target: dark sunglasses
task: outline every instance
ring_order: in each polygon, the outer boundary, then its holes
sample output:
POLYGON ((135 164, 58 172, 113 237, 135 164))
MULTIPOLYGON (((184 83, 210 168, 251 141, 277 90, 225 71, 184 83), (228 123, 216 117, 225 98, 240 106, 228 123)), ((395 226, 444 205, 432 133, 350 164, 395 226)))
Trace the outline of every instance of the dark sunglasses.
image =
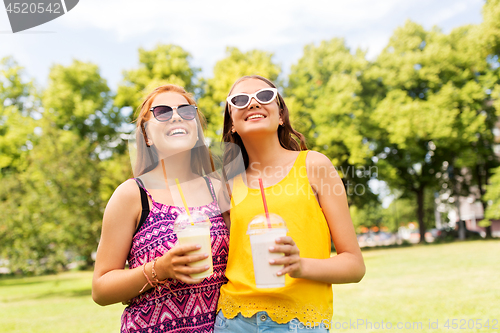
POLYGON ((153 112, 155 119, 161 122, 169 121, 172 118, 174 109, 176 109, 178 114, 182 119, 187 120, 192 120, 196 117, 197 113, 197 107, 193 105, 185 104, 187 105, 180 105, 176 107, 172 107, 164 105, 159 105, 151 108, 150 111, 153 112))
POLYGON ((241 109, 247 107, 250 103, 251 99, 254 98, 261 104, 268 104, 272 102, 276 98, 277 94, 277 88, 264 88, 252 94, 242 93, 235 94, 227 97, 227 102, 233 107, 241 109))

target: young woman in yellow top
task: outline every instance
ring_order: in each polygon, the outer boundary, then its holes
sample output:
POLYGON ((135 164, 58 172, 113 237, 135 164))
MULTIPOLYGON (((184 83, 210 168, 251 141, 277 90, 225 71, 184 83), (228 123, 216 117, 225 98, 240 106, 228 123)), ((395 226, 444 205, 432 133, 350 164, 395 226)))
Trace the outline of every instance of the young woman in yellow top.
POLYGON ((240 146, 246 173, 236 175, 229 172, 228 177, 232 183, 230 219, 230 243, 226 275, 229 283, 222 286, 214 332, 254 332, 327 331, 333 315, 333 295, 331 284, 360 282, 366 271, 350 215, 343 183, 331 162, 325 155, 312 151, 307 152, 303 136, 292 128, 289 119, 289 113, 284 101, 271 81, 259 76, 245 76, 236 81, 230 91, 225 108, 223 141, 231 143, 225 153, 225 160, 231 160, 239 153, 230 147, 240 146), (280 288, 258 289, 255 283, 251 250, 247 227, 254 216, 263 213, 263 205, 258 179, 262 179, 269 212, 280 215, 286 222, 287 236, 276 239, 276 244, 268 250, 285 254, 279 259, 271 260, 269 264, 285 266, 276 274, 285 275, 285 286, 280 288), (334 243, 337 255, 330 257, 331 239, 334 243), (300 145, 291 135, 299 139, 300 145))

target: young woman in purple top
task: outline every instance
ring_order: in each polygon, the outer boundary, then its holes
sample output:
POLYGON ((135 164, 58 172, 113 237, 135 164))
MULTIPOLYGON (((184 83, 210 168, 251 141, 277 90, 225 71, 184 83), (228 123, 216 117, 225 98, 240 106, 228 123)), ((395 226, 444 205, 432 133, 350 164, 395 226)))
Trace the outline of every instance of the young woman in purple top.
POLYGON ((134 171, 136 178, 127 180, 118 187, 110 199, 104 213, 101 238, 97 252, 92 288, 92 296, 95 302, 103 306, 120 302, 127 304, 121 319, 121 332, 212 332, 216 316, 216 310, 220 287, 227 281, 224 274, 227 262, 229 233, 219 207, 215 193, 219 193, 222 184, 217 179, 207 176, 215 170, 208 149, 205 145, 202 131, 203 117, 197 109, 194 100, 183 88, 173 85, 167 85, 157 88, 147 96, 141 107, 136 126, 137 156, 134 171), (190 276, 207 270, 208 266, 197 268, 187 265, 208 257, 208 253, 193 255, 192 251, 199 249, 199 244, 179 245, 173 229, 173 222, 178 215, 185 211, 174 179, 179 179, 190 211, 201 211, 209 217, 211 224, 211 238, 213 265, 213 275, 203 279, 197 279, 190 276))

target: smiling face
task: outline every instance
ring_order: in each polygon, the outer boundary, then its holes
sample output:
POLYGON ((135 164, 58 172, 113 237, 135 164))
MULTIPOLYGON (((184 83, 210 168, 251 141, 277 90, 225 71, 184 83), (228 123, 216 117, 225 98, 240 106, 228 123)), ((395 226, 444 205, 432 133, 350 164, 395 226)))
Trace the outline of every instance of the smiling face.
MULTIPOLYGON (((247 136, 255 134, 276 133, 280 122, 280 111, 276 97, 270 104, 261 104, 254 98, 252 98, 249 104, 244 108, 240 109, 230 106, 230 112, 234 130, 243 138, 247 136)), ((231 95, 242 93, 252 94, 264 88, 269 88, 270 86, 265 82, 258 79, 252 78, 241 81, 235 86, 231 92, 231 95)))
POLYGON ((197 123, 196 118, 192 120, 186 120, 180 117, 177 111, 177 106, 189 104, 186 98, 180 94, 173 92, 167 92, 156 95, 150 107, 161 105, 171 106, 174 110, 171 120, 161 122, 152 117, 146 122, 146 130, 149 144, 155 146, 160 158, 164 158, 171 155, 192 149, 195 145, 197 140, 197 123))

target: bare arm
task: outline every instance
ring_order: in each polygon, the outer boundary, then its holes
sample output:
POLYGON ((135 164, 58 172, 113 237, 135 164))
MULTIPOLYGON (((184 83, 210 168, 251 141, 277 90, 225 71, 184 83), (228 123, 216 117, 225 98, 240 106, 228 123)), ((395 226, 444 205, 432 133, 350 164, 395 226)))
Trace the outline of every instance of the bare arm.
POLYGON ((285 252, 285 257, 276 260, 275 264, 286 264, 285 268, 280 272, 284 274, 288 273, 291 277, 308 279, 333 284, 359 282, 365 274, 365 267, 361 252, 356 237, 347 202, 344 186, 340 177, 328 158, 320 153, 312 151, 308 153, 306 162, 309 181, 317 196, 328 224, 333 242, 337 252, 336 256, 326 259, 300 258, 300 252, 291 237, 283 237, 277 244, 272 252, 285 252))
MULTIPOLYGON (((127 301, 139 295, 140 291, 147 282, 142 266, 132 269, 125 269, 126 260, 132 243, 132 239, 141 210, 140 192, 134 180, 128 180, 117 188, 108 203, 104 214, 101 238, 98 248, 92 284, 92 296, 95 302, 101 305, 107 305, 127 301)), ((197 273, 205 269, 193 268, 185 265, 189 262, 200 260, 208 255, 186 255, 187 252, 197 249, 196 245, 184 245, 175 247, 158 259, 156 266, 159 281, 169 278, 175 278, 187 283, 197 283, 202 280, 190 278, 187 274, 197 273)), ((152 264, 150 261, 145 268, 146 273, 152 281, 152 264)), ((148 285, 145 290, 151 289, 148 285)))

